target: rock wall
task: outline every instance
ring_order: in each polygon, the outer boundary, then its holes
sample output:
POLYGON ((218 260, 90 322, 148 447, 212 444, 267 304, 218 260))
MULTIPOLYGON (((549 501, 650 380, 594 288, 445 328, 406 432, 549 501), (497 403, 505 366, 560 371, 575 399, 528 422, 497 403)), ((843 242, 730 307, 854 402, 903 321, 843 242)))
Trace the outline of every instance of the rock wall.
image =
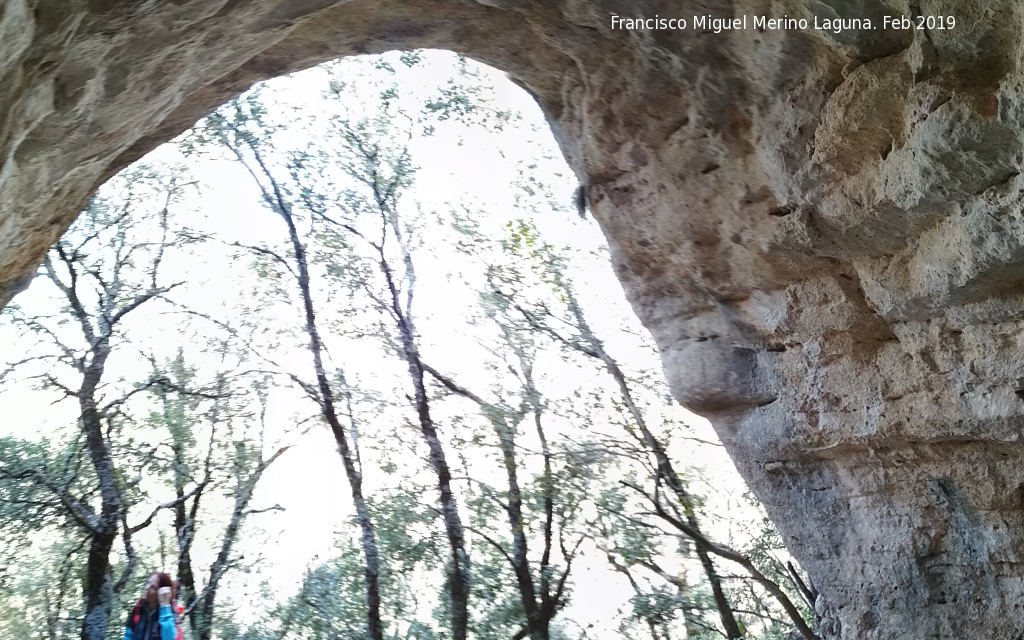
POLYGON ((1024 448, 1019 440, 1024 420, 1024 215, 1022 211, 1022 5, 1011 0, 391 0, 7 0, 0 4, 0 303, 10 300, 98 183, 255 81, 342 55, 415 47, 450 48, 504 69, 539 100, 611 246, 617 273, 637 313, 659 342, 672 391, 683 404, 708 416, 820 591, 827 638, 1024 638, 1024 448), (872 18, 874 30, 746 29, 717 32, 692 28, 694 16, 733 17, 872 18), (611 16, 686 18, 692 27, 681 31, 611 29, 611 16), (955 16, 953 29, 882 29, 886 16, 955 16))

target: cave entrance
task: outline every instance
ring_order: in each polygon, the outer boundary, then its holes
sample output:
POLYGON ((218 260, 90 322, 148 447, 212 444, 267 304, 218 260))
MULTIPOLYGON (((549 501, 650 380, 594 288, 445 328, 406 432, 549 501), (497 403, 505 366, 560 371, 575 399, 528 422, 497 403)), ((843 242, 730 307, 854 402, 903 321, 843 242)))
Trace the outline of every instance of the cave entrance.
MULTIPOLYGON (((25 472, 40 472, 69 498, 110 474, 117 513, 124 548, 108 548, 111 579, 99 579, 100 593, 61 591, 68 603, 84 595, 86 620, 124 594, 143 557, 182 577, 187 622, 198 635, 223 633, 218 610, 269 588, 285 615, 324 614, 333 632, 354 632, 360 609, 333 598, 341 584, 358 590, 368 530, 392 565, 390 590, 409 591, 395 575, 402 566, 416 581, 420 603, 399 615, 402 601, 383 599, 384 618, 396 629, 459 627, 432 607, 439 593, 456 599, 438 528, 452 538, 453 511, 479 576, 474 588, 504 595, 473 601, 479 624, 524 601, 524 581, 560 603, 543 624, 545 634, 644 623, 688 630, 723 624, 694 600, 705 590, 742 617, 744 593, 706 582, 717 570, 675 531, 655 535, 634 523, 666 476, 643 477, 656 450, 686 479, 673 487, 684 526, 756 541, 766 534, 744 522, 758 513, 752 503, 736 518, 743 485, 706 424, 695 432, 660 380, 657 355, 612 279, 600 231, 571 205, 574 182, 533 98, 492 70, 449 53, 430 51, 346 59, 262 84, 229 103, 104 184, 47 259, 36 285, 18 297, 6 330, 39 336, 22 365, 39 386, 18 386, 19 396, 5 412, 32 431, 12 433, 1 463, 10 469, 17 449, 25 472), (637 620, 604 615, 667 588, 677 594, 637 620), (35 466, 52 456, 72 475, 54 479, 35 466), (436 505, 436 486, 445 473, 456 501, 436 505), (696 510, 713 503, 730 518, 705 520, 696 510), (504 531, 513 510, 530 529, 504 531), (522 547, 526 578, 513 572, 522 547), (83 417, 83 402, 98 406, 98 415, 83 417), (259 568, 241 561, 262 555, 259 568), (348 497, 355 478, 361 497, 348 497)), ((25 529, 44 569, 50 560, 42 545, 71 544, 46 520, 25 529)), ((96 524, 61 566, 77 566, 101 536, 98 516, 84 508, 64 515, 96 524)), ((277 623, 254 614, 233 623, 261 633, 277 623)), ((752 615, 742 625, 771 629, 771 616, 752 615)))

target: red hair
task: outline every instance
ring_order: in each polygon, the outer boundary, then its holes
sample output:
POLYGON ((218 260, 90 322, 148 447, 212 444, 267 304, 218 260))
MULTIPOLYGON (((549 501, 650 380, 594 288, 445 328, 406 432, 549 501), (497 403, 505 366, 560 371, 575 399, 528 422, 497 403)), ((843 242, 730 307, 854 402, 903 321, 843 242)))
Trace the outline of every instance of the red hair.
MULTIPOLYGON (((177 582, 172 578, 170 574, 164 572, 153 570, 147 578, 147 584, 150 577, 157 576, 157 589, 164 587, 168 587, 172 588, 171 597, 172 604, 177 597, 177 582)), ((146 598, 141 596, 134 607, 139 608, 146 603, 146 598)))

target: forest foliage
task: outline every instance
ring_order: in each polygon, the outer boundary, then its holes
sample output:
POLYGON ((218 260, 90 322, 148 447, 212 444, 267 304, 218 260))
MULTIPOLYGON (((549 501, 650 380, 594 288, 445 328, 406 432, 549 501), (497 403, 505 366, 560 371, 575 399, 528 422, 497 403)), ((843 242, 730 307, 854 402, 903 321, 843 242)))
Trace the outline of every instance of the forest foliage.
POLYGON ((815 638, 814 591, 785 552, 779 536, 749 493, 723 490, 734 470, 699 465, 722 452, 667 393, 650 340, 629 316, 609 270, 592 224, 575 217, 571 181, 535 108, 501 98, 493 73, 461 57, 437 52, 408 52, 340 61, 259 86, 218 109, 164 148, 114 178, 93 197, 65 236, 51 248, 31 288, 0 314, 0 338, 15 346, 0 359, 0 403, 9 417, 0 446, 0 636, 40 640, 121 638, 126 614, 151 568, 164 569, 179 578, 184 636, 195 640, 472 639, 696 638, 815 638), (275 528, 315 526, 289 514, 288 492, 304 494, 337 523, 331 548, 315 555, 272 542, 275 528), (310 468, 304 482, 273 492, 276 468, 310 468), (482 193, 463 183, 497 171, 499 184, 482 193), (311 441, 332 454, 298 460, 311 441))

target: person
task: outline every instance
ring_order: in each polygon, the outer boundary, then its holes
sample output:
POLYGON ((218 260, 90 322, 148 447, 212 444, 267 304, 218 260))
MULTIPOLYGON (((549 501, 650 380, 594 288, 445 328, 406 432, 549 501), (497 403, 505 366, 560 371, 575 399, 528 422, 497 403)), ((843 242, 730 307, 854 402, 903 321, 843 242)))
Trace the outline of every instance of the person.
POLYGON ((176 596, 176 583, 168 573, 153 571, 149 576, 140 597, 126 619, 123 640, 181 640, 182 634, 171 606, 176 596))

